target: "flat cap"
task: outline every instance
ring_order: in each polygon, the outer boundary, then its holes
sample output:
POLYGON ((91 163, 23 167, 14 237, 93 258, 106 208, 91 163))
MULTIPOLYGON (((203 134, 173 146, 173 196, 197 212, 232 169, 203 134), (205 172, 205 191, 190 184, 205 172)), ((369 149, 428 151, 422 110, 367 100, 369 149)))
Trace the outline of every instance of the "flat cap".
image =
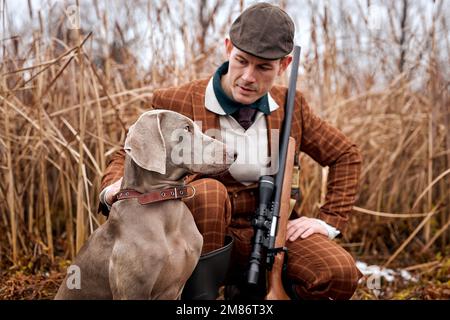
POLYGON ((244 10, 238 18, 233 23, 230 30, 230 39, 234 46, 245 52, 260 58, 271 60, 275 60, 283 57, 287 55, 292 51, 295 28, 294 23, 287 13, 277 6, 263 2, 251 6, 244 10))

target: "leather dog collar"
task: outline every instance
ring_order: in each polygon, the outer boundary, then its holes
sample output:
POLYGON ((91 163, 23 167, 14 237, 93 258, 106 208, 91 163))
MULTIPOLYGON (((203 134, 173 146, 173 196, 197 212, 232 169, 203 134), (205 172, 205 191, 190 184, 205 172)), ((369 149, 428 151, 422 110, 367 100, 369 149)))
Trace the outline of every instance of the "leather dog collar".
POLYGON ((124 189, 119 191, 114 197, 114 202, 116 201, 134 198, 137 198, 139 203, 142 205, 168 200, 180 199, 185 198, 192 198, 195 194, 195 188, 191 186, 179 186, 181 187, 176 187, 159 190, 154 191, 146 193, 141 193, 135 190, 131 189, 124 189), (189 187, 192 190, 189 193, 189 187))

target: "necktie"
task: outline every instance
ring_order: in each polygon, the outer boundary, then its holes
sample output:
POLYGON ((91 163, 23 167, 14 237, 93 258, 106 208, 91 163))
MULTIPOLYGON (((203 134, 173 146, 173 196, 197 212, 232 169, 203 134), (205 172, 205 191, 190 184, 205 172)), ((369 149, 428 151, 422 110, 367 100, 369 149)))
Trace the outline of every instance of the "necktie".
POLYGON ((231 115, 239 122, 239 123, 246 131, 253 123, 254 117, 257 111, 258 110, 248 107, 241 107, 240 109, 231 115))

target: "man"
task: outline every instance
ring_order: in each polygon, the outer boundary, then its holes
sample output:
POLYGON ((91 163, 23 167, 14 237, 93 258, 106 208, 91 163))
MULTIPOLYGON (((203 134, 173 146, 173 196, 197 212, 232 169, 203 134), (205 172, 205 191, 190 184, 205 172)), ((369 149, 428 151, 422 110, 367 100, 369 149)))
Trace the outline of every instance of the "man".
MULTIPOLYGON (((250 254, 253 231, 250 220, 255 211, 258 178, 265 173, 266 167, 259 162, 240 161, 256 154, 266 156, 272 153, 269 141, 273 139, 275 131, 281 128, 284 113, 283 109, 287 88, 273 85, 277 77, 282 75, 292 60, 290 54, 293 48, 294 25, 290 17, 280 8, 266 3, 259 3, 248 8, 234 21, 230 30, 230 38, 225 40, 226 52, 229 60, 220 67, 211 79, 193 81, 179 87, 155 90, 152 103, 153 107, 177 111, 201 123, 203 132, 214 129, 231 138, 225 141, 238 141, 238 158, 227 173, 220 177, 189 177, 187 182, 196 189, 195 197, 186 201, 204 238, 203 255, 223 248, 225 235, 230 233, 234 239, 232 259, 234 272, 245 272, 250 254)), ((301 93, 297 91, 291 134, 295 139, 297 151, 306 153, 323 166, 329 166, 328 187, 325 204, 320 208, 318 219, 299 217, 289 220, 287 232, 288 261, 285 287, 291 298, 312 299, 349 299, 354 293, 360 275, 351 256, 331 239, 345 231, 349 215, 355 200, 361 164, 361 157, 357 147, 340 132, 315 115, 305 101, 301 93)), ((114 195, 119 189, 123 171, 124 151, 114 154, 102 180, 101 202, 110 207, 114 195)), ((102 211, 107 212, 105 205, 102 211)))

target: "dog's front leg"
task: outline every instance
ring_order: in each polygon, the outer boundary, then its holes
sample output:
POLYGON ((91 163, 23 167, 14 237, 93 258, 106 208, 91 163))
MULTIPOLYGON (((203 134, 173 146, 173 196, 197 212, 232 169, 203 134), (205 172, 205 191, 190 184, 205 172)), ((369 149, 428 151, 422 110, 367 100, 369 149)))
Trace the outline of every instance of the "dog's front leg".
POLYGON ((109 269, 109 279, 111 290, 113 295, 113 299, 128 299, 141 300, 152 299, 152 292, 155 282, 159 275, 164 264, 164 260, 167 255, 163 252, 149 252, 148 248, 148 244, 139 241, 129 242, 117 241, 113 249, 110 260, 109 269))

